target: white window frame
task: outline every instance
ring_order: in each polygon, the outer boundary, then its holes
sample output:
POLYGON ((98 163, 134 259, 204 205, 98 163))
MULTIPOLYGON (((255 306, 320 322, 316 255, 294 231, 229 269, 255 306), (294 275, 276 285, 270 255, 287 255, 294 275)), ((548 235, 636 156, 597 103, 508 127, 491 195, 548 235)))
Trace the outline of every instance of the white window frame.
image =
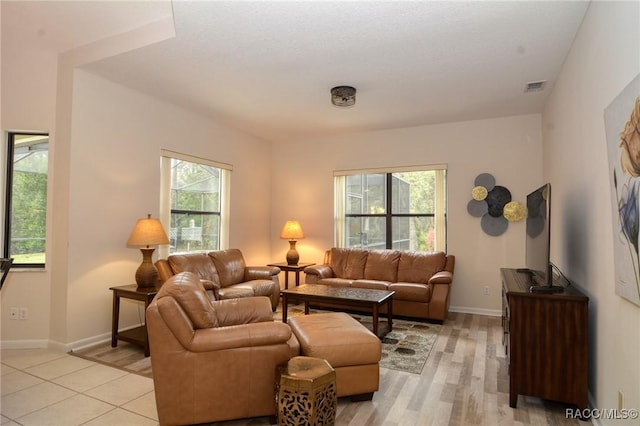
MULTIPOLYGON (((49 151, 50 137, 48 132, 28 131, 9 131, 4 133, 6 142, 2 151, 1 155, 4 165, 3 173, 4 177, 2 208, 4 215, 2 232, 3 250, 2 257, 19 257, 10 251, 11 239, 13 238, 12 231, 11 215, 14 207, 12 204, 14 195, 13 191, 15 176, 15 171, 14 156, 18 144, 23 148, 27 146, 28 151, 49 151), (18 143, 15 139, 20 136, 25 137, 18 143), (46 142, 42 141, 46 138, 46 142), (42 146, 46 148, 38 148, 42 146)), ((23 262, 15 258, 11 268, 23 268, 44 269, 46 266, 46 262, 48 242, 48 233, 47 224, 50 176, 50 166, 51 156, 47 155, 47 182, 45 192, 45 220, 44 253, 45 258, 43 262, 23 262)))
POLYGON ((436 187, 434 206, 435 250, 446 252, 446 178, 447 166, 443 164, 437 164, 433 165, 422 165, 378 168, 362 169, 340 170, 334 171, 334 247, 344 247, 345 236, 346 194, 346 177, 356 175, 379 174, 384 174, 404 172, 435 171, 436 187))
MULTIPOLYGON (((220 250, 229 248, 230 184, 231 174, 233 170, 233 166, 228 164, 171 150, 163 149, 161 152, 161 174, 160 197, 160 219, 165 229, 170 229, 171 223, 171 160, 176 159, 217 168, 221 171, 220 177, 221 181, 220 210, 220 250)), ((159 247, 157 255, 161 258, 165 258, 169 256, 170 249, 168 245, 159 247)))

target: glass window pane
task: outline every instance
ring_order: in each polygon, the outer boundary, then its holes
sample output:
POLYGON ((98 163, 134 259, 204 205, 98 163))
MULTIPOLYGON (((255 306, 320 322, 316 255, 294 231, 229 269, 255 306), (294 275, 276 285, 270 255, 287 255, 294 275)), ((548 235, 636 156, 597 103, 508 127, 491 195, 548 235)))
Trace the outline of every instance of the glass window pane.
POLYGON ((346 217, 346 247, 355 248, 385 249, 385 217, 346 217))
POLYGON ((435 171, 420 171, 414 172, 392 173, 392 189, 393 193, 392 204, 392 214, 417 214, 434 213, 435 189, 435 171))
POLYGON ((48 161, 48 135, 26 134, 10 134, 9 141, 13 155, 13 162, 8 166, 11 170, 10 177, 7 181, 10 198, 9 203, 10 211, 5 220, 9 222, 9 235, 5 236, 5 256, 14 258, 14 266, 24 265, 33 266, 44 266, 45 262, 48 161))
POLYGON ((439 169, 419 171, 378 174, 367 174, 347 176, 344 180, 346 197, 343 204, 335 200, 338 211, 344 207, 344 226, 336 226, 336 236, 348 247, 388 248, 424 251, 446 250, 446 170, 439 169))
POLYGON ((170 246, 169 253, 220 250, 221 211, 221 170, 217 168, 192 162, 176 159, 171 159, 171 224, 169 232, 170 246))
POLYGON ((394 217, 392 220, 393 235, 392 248, 402 250, 429 251, 435 251, 435 238, 434 219, 431 217, 394 217))
POLYGON ((365 200, 366 204, 363 208, 365 214, 386 214, 386 193, 385 174, 373 174, 371 175, 365 175, 365 200))
POLYGON ((346 183, 347 187, 346 195, 347 199, 345 204, 346 214, 384 214, 386 211, 386 195, 385 174, 372 174, 370 175, 361 175, 347 176, 346 183))
POLYGON ((212 211, 220 211, 220 170, 216 168, 208 166, 175 159, 172 159, 172 196, 171 204, 173 210, 212 211))
POLYGON ((171 213, 171 227, 169 231, 170 249, 170 253, 197 251, 204 251, 217 250, 219 247, 219 239, 220 219, 220 215, 198 214, 183 214, 171 213))

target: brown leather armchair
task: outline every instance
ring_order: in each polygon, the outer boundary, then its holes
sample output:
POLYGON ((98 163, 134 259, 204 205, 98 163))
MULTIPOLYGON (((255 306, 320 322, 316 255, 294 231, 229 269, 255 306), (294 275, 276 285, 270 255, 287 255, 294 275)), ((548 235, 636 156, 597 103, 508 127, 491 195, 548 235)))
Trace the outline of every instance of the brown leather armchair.
POLYGON ((146 314, 156 401, 160 425, 171 425, 207 423, 232 419, 275 415, 274 384, 276 367, 299 353, 299 346, 288 325, 273 321, 270 300, 266 297, 254 297, 215 301, 210 301, 200 280, 194 273, 184 272, 173 276, 165 282, 148 308, 146 314))

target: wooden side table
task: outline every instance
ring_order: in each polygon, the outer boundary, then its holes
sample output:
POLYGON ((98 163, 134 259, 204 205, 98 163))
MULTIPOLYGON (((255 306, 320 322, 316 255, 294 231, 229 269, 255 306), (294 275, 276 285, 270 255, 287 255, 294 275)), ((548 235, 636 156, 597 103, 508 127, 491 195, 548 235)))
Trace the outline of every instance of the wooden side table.
POLYGON ((117 348, 117 341, 120 340, 135 344, 142 346, 146 357, 150 355, 149 345, 146 324, 128 330, 118 331, 119 321, 120 299, 123 298, 142 301, 145 303, 145 314, 147 308, 159 290, 155 288, 139 288, 135 283, 130 285, 118 286, 109 288, 113 291, 112 339, 111 346, 117 348))
POLYGON ((314 263, 299 263, 295 265, 290 265, 285 262, 280 263, 271 263, 266 266, 272 266, 277 267, 284 271, 285 271, 285 289, 288 289, 289 279, 289 272, 295 272, 295 285, 298 286, 300 285, 300 272, 304 270, 306 267, 311 266, 316 264, 314 263))
POLYGON ((278 367, 276 375, 276 399, 277 403, 276 412, 279 426, 289 425, 334 426, 337 408, 337 395, 336 372, 326 360, 312 357, 297 356, 292 358, 285 364, 278 367))

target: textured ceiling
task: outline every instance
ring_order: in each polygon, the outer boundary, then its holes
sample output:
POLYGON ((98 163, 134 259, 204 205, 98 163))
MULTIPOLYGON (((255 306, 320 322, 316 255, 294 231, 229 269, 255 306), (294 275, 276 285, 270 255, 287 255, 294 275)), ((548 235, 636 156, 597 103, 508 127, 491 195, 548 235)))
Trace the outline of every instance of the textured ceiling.
MULTIPOLYGON (((131 26, 131 15, 139 25, 160 19, 172 5, 176 34, 175 38, 86 65, 88 71, 202 113, 256 136, 275 141, 344 132, 395 128, 541 112, 589 4, 583 1, 470 1, 344 1, 340 2, 320 1, 261 2, 237 1, 177 1, 171 2, 117 2, 117 13, 94 12, 91 2, 70 2, 63 5, 86 23, 69 29, 78 32, 71 38, 86 37, 87 41, 97 38, 96 28, 103 26, 102 35, 131 26), (358 88, 356 106, 341 110, 330 103, 330 88, 337 85, 351 85, 358 88), (525 93, 526 83, 547 79, 545 91, 525 93)), ((65 26, 64 13, 54 15, 65 26)))

